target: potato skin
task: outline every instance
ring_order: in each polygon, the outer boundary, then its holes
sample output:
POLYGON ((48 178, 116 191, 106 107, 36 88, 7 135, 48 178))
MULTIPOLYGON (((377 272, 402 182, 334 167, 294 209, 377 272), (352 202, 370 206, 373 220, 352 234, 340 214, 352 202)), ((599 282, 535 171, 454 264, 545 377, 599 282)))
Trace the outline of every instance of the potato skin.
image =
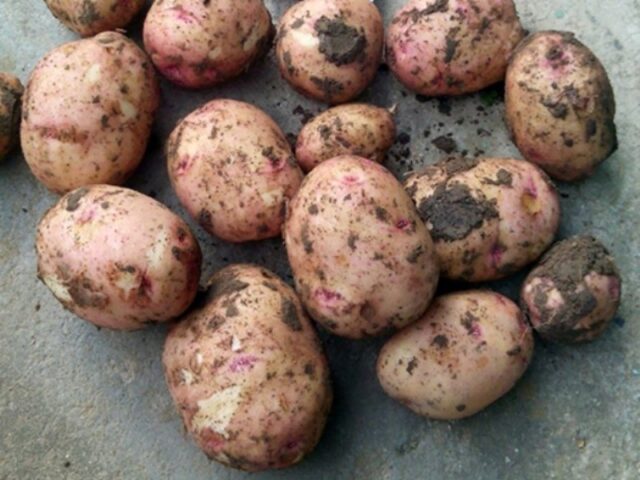
POLYGON ((387 109, 365 104, 348 104, 331 108, 315 117, 303 127, 298 137, 295 153, 299 164, 304 171, 308 172, 323 161, 342 155, 356 155, 379 163, 383 162, 387 151, 393 145, 395 138, 395 124, 393 116, 387 109))
POLYGON ((233 265, 218 272, 210 281, 206 297, 169 333, 165 345, 163 359, 166 380, 171 394, 187 430, 208 457, 231 467, 251 471, 288 467, 298 462, 315 447, 322 433, 332 401, 328 364, 314 329, 292 289, 271 272, 253 265, 233 265))
POLYGON ((376 6, 368 0, 303 0, 291 6, 280 20, 276 43, 276 56, 282 77, 296 90, 307 97, 333 105, 346 102, 358 96, 372 81, 381 62, 384 37, 382 17, 376 6))
POLYGON ((510 55, 524 35, 513 0, 410 0, 395 15, 387 31, 386 52, 387 63, 398 80, 408 88, 423 95, 432 96, 460 95, 477 91, 503 80, 510 55))
POLYGON ((513 274, 538 258, 553 242, 560 220, 560 205, 557 191, 543 171, 528 162, 511 159, 450 157, 408 177, 405 182, 405 187, 416 205, 433 238, 444 276, 451 279, 475 282, 494 280, 513 274))
POLYGON ((186 117, 175 129, 168 140, 167 153, 169 175, 176 194, 189 213, 210 233, 230 242, 241 242, 264 239, 280 235, 286 203, 297 192, 303 177, 284 134, 272 119, 260 109, 244 102, 223 99, 210 102, 186 117))
POLYGON ((240 75, 269 50, 275 32, 270 15, 262 0, 165 0, 154 2, 145 20, 143 33, 145 49, 160 72, 172 82, 182 87, 195 89, 215 86, 240 75))
POLYGON ((18 143, 21 106, 21 100, 24 90, 20 80, 16 77, 8 73, 0 72, 0 163, 13 148, 18 143))
POLYGON ((66 308, 80 317, 100 327, 121 330, 139 329, 150 323, 167 321, 180 315, 191 303, 197 293, 201 264, 201 252, 197 241, 184 221, 159 202, 132 190, 108 185, 95 185, 78 189, 62 197, 56 205, 47 212, 38 225, 36 243, 38 262, 38 276, 66 308))
POLYGON ((66 26, 83 37, 92 36, 101 32, 122 28, 128 25, 137 14, 141 11, 145 4, 145 0, 45 0, 46 5, 55 17, 66 26))
POLYGON ((528 276, 523 285, 521 292, 521 304, 531 323, 541 337, 549 341, 575 343, 592 341, 603 333, 614 317, 620 303, 621 291, 621 280, 619 271, 612 256, 600 242, 591 236, 577 236, 560 242, 552 247, 528 276))
POLYGON ((467 291, 437 297, 421 319, 397 333, 384 345, 378 357, 377 371, 379 382, 387 394, 420 415, 439 420, 453 420, 471 416, 490 405, 509 391, 526 370, 533 356, 534 342, 531 329, 516 305, 504 296, 491 291, 467 291))
POLYGON ((546 31, 532 35, 522 42, 513 56, 507 72, 505 88, 506 120, 514 141, 524 157, 542 168, 552 177, 564 181, 576 181, 591 175, 597 166, 610 156, 618 147, 616 128, 614 121, 616 107, 614 93, 606 71, 596 56, 571 33, 566 32, 546 31))
POLYGON ((285 243, 297 290, 309 314, 333 334, 357 339, 382 334, 391 329, 400 328, 420 317, 432 299, 438 282, 438 267, 432 241, 409 198, 393 175, 377 163, 354 156, 341 156, 322 163, 310 173, 289 206, 284 231, 285 243))
POLYGON ((145 54, 128 38, 116 32, 104 32, 94 37, 64 44, 49 52, 37 65, 31 76, 24 96, 21 129, 22 150, 32 172, 50 190, 60 194, 88 184, 122 184, 140 163, 150 134, 154 116, 159 104, 159 90, 153 69, 145 54))

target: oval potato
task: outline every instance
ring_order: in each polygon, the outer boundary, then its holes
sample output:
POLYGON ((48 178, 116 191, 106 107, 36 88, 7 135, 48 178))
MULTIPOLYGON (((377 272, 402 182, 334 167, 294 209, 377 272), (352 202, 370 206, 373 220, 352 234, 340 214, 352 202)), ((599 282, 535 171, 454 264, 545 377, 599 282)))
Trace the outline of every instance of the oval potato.
POLYGON ((101 32, 123 28, 129 24, 145 5, 146 0, 45 0, 46 5, 57 19, 70 29, 84 37, 92 36, 101 32))

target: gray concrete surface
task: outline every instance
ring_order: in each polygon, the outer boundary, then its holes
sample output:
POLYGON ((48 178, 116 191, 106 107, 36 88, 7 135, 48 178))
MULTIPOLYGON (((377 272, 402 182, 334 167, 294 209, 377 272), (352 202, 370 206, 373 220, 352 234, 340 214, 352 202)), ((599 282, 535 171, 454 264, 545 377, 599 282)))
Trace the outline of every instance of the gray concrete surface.
MULTIPOLYGON (((333 370, 336 403, 319 447, 304 463, 286 471, 254 475, 229 470, 208 461, 185 436, 163 382, 160 355, 165 332, 163 326, 131 334, 100 331, 65 312, 35 276, 34 233, 38 218, 57 199, 34 180, 18 152, 0 166, 0 479, 8 479, 356 479, 624 479, 640 479, 640 247, 639 79, 636 59, 640 56, 640 3, 636 0, 583 0, 517 0, 523 23, 530 29, 571 29, 599 55, 611 75, 617 97, 620 150, 589 180, 576 185, 560 185, 564 210, 561 236, 587 231, 603 239, 621 263, 624 279, 623 304, 615 323, 599 341, 579 348, 538 344, 534 363, 516 389, 486 411, 468 420, 452 423, 433 422, 419 418, 384 396, 374 376, 374 361, 382 340, 355 342, 323 336, 333 370)), ((436 159, 439 154, 431 142, 437 136, 451 134, 461 150, 516 156, 501 120, 503 106, 494 90, 448 103, 421 102, 401 88, 388 72, 382 71, 362 98, 381 105, 398 104, 399 131, 411 136, 410 145, 397 145, 386 165, 398 174, 436 159)), ((321 106, 297 96, 279 79, 272 55, 245 77, 222 88, 195 93, 163 85, 164 100, 149 153, 129 186, 153 195, 186 218, 170 188, 160 147, 177 120, 210 98, 226 96, 250 101, 265 109, 291 134, 301 127, 301 111, 318 112, 321 106)), ((14 71, 25 81, 38 59, 52 47, 75 38, 49 14, 42 0, 0 0, 0 70, 14 71)), ((280 240, 234 247, 208 237, 195 227, 204 250, 207 274, 232 261, 253 261, 268 267, 291 280, 280 240)), ((292 4, 291 0, 266 1, 276 19, 292 4)), ((400 1, 376 1, 388 21, 400 1)), ((495 285, 513 297, 521 277, 495 285)), ((139 39, 140 20, 130 31, 139 39)))

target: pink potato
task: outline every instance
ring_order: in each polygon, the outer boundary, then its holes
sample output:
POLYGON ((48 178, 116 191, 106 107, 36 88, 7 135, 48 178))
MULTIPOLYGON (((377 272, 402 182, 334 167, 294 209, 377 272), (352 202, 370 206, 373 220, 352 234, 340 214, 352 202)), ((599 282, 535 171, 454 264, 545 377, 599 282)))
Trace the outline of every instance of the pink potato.
POLYGON ((382 334, 391 329, 400 328, 419 318, 430 303, 438 282, 438 266, 432 241, 411 200, 391 173, 377 163, 356 156, 341 156, 321 163, 308 176, 289 206, 284 232, 285 243, 297 290, 309 314, 332 333, 351 338, 359 338, 382 334))
POLYGON ((298 462, 315 447, 323 431, 332 401, 328 364, 315 331, 293 290, 270 271, 251 265, 233 265, 220 271, 210 279, 207 294, 185 318, 170 331, 164 347, 163 360, 166 380, 172 397, 188 432, 209 458, 238 469, 253 471, 288 467, 298 462))
POLYGON ((524 35, 513 0, 409 0, 395 15, 387 31, 386 55, 389 66, 398 80, 408 88, 422 95, 433 96, 460 95, 478 91, 504 79, 509 57, 524 35))
POLYGON ((106 185, 94 185, 75 190, 62 197, 56 205, 47 212, 38 225, 36 243, 38 262, 38 275, 64 307, 84 319, 100 327, 121 330, 139 329, 150 323, 168 321, 182 314, 191 303, 197 293, 201 264, 201 249, 185 222, 160 203, 142 194, 125 188, 106 185))
POLYGON ((208 232, 230 242, 241 242, 264 239, 280 235, 287 201, 297 192, 303 177, 284 134, 271 118, 261 110, 249 104, 233 100, 214 100, 187 116, 175 129, 168 140, 167 151, 169 177, 178 197, 187 210, 200 224, 208 232))
POLYGON ((19 79, 11 74, 0 72, 0 163, 18 142, 21 106, 21 100, 24 89, 19 79))
POLYGON ((146 0, 44 0, 47 6, 54 16, 70 29, 84 37, 88 37, 105 31, 126 27, 136 15, 141 11, 145 4, 146 0))
POLYGON ((143 33, 145 49, 160 72, 173 83, 188 88, 204 88, 220 84, 241 74, 270 49, 275 30, 271 21, 271 17, 262 0, 163 0, 154 2, 146 18, 143 33))

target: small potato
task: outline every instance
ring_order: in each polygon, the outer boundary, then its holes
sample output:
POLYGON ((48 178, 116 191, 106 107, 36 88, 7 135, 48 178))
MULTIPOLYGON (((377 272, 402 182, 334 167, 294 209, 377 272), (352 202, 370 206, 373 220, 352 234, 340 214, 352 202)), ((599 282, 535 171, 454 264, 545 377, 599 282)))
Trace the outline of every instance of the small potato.
POLYGON ((591 341, 603 333, 614 317, 620 302, 621 282, 619 271, 612 257, 604 246, 595 238, 588 236, 578 236, 558 243, 544 256, 538 266, 529 274, 522 288, 521 297, 521 305, 533 326, 543 339, 552 341, 572 343, 591 341))
POLYGON ((201 264, 201 249, 185 222, 160 203, 146 196, 129 189, 105 185, 96 185, 77 189, 63 197, 43 218, 38 225, 36 244, 38 260, 38 275, 64 307, 86 320, 100 327, 122 330, 139 329, 150 323, 167 321, 180 315, 191 303, 197 293, 201 264))
POLYGON ((364 104, 350 104, 332 108, 318 115, 305 125, 298 136, 296 148, 296 155, 298 162, 304 171, 308 172, 323 161, 342 155, 356 155, 379 163, 383 163, 387 150, 394 144, 395 134, 395 123, 392 115, 388 110, 370 105, 364 104))
POLYGON ((146 0, 45 0, 46 5, 57 19, 70 29, 84 37, 92 36, 101 32, 123 28, 128 25, 137 14, 141 11, 145 4, 146 0))
POLYGON ((541 170, 528 162, 510 159, 487 158, 481 159, 451 157, 406 178, 405 187, 415 203, 433 238, 443 273, 447 278, 472 282, 495 280, 513 274, 538 258, 553 242, 560 220, 560 205, 556 189, 541 170))
POLYGON ((159 104, 159 90, 153 69, 144 53, 135 43, 119 33, 107 32, 90 38, 61 45, 46 55, 37 65, 30 78, 24 97, 21 130, 21 142, 25 158, 35 176, 52 192, 63 193, 88 184, 122 184, 140 163, 150 134, 154 116, 159 104))
POLYGON ((167 148, 168 167, 170 179, 178 197, 187 210, 200 224, 208 232, 230 242, 241 242, 264 239, 280 235, 287 201, 297 192, 303 177, 284 134, 271 118, 261 110, 247 103, 223 99, 212 101, 189 115, 178 125, 169 138, 167 148))
POLYGON ((6 156, 17 143, 19 136, 19 127, 21 107, 21 100, 23 93, 23 87, 19 79, 12 75, 7 73, 0 72, 0 162, 6 156))
POLYGON ((513 0, 409 0, 395 15, 387 31, 386 56, 390 68, 399 81, 408 88, 422 95, 433 96, 459 95, 478 91, 503 80, 510 55, 524 35, 513 0))
POLYGON ((379 11, 371 0, 304 0, 294 4, 280 20, 276 44, 276 55, 281 73, 287 82, 299 92, 313 99, 330 104, 344 103, 358 96, 373 80, 381 61, 384 36, 382 19, 379 11))
POLYGON ((597 166, 610 156, 618 147, 616 128, 614 121, 616 107, 613 90, 605 69, 596 56, 571 33, 548 31, 534 34, 521 43, 511 61, 507 74, 505 88, 506 120, 514 141, 524 157, 542 168, 555 179, 566 181, 575 181, 591 175, 597 166))
POLYGON ((397 333, 383 347, 378 357, 377 368, 378 379, 386 393, 420 415, 439 420, 453 420, 471 416, 482 410, 507 393, 524 373, 530 362, 535 348, 531 328, 525 323, 522 313, 514 303, 502 295, 488 291, 468 291, 437 297, 421 319, 397 333))
POLYGON ((154 2, 145 20, 143 36, 145 48, 155 65, 164 76, 176 84, 188 88, 204 88, 220 84, 243 73, 269 50, 275 32, 270 15, 262 0, 164 0, 154 2))
POLYGON ((207 295, 167 336, 163 357, 165 376, 169 389, 186 429, 209 458, 238 469, 253 471, 288 467, 298 462, 315 447, 323 431, 332 401, 328 365, 316 333, 293 290, 276 276, 263 268, 250 265, 234 265, 219 271, 210 281, 207 295))
POLYGON ((393 175, 377 163, 354 156, 341 156, 322 163, 310 173, 289 206, 284 232, 285 243, 297 290, 309 314, 334 334, 352 338, 379 335, 391 329, 400 328, 419 318, 431 301, 438 282, 438 267, 432 241, 409 198, 393 175))

